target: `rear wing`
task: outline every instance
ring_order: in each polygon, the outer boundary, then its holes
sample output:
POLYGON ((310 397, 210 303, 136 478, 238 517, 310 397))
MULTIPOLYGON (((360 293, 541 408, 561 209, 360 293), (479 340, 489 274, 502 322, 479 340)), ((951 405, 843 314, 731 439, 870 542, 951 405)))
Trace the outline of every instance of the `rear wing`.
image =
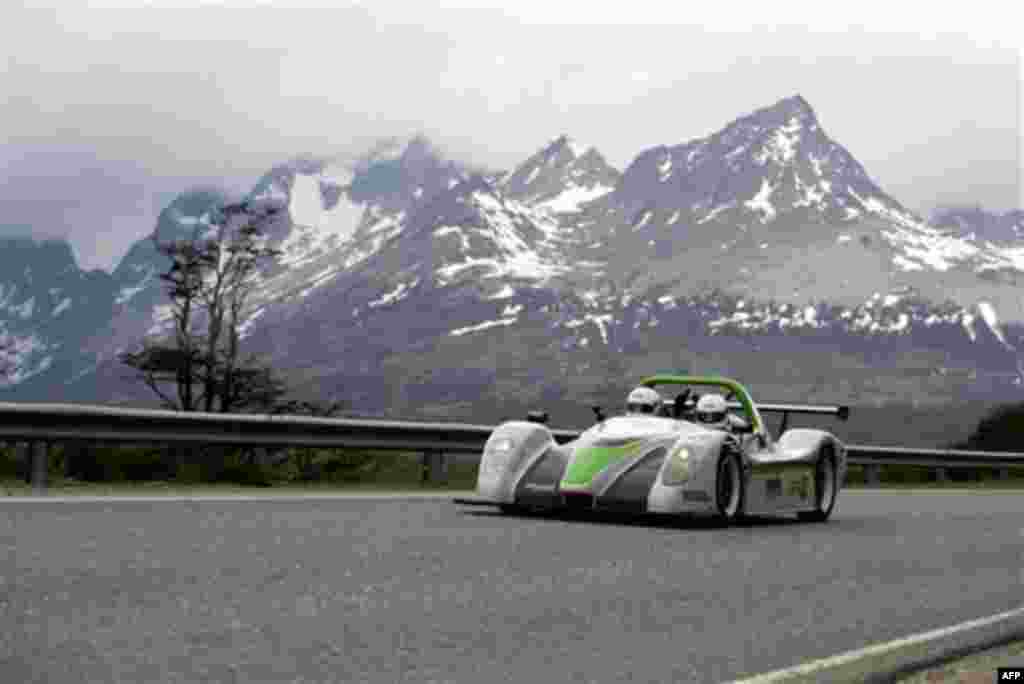
MULTIPOLYGON (((834 416, 840 420, 845 421, 849 418, 849 406, 806 405, 790 404, 756 403, 759 412, 766 413, 783 413, 783 418, 779 430, 780 434, 785 431, 790 414, 813 415, 827 415, 834 416)), ((741 405, 737 402, 729 402, 728 406, 733 409, 742 409, 741 405)))

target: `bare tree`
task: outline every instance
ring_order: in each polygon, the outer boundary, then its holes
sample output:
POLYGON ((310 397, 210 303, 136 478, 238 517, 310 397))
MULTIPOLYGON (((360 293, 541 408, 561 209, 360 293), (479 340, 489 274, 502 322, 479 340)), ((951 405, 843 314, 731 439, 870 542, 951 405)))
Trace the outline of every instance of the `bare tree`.
POLYGON ((141 350, 122 354, 120 360, 137 371, 138 376, 168 408, 185 411, 229 412, 253 406, 273 406, 287 392, 284 385, 267 363, 254 357, 240 358, 241 326, 248 311, 249 300, 254 284, 252 277, 262 261, 281 253, 262 245, 262 226, 277 210, 260 211, 245 203, 223 206, 215 217, 213 235, 204 239, 196 231, 190 240, 160 243, 154 235, 157 250, 172 260, 169 270, 160 276, 170 300, 174 334, 145 340, 141 350), (174 385, 174 395, 163 388, 174 385))
POLYGON ((207 349, 205 388, 207 398, 206 410, 212 410, 214 396, 218 397, 222 413, 253 404, 265 404, 269 396, 283 396, 283 383, 273 377, 267 365, 260 365, 253 356, 245 362, 240 362, 241 327, 248 312, 254 275, 263 261, 281 255, 280 250, 270 249, 263 244, 262 225, 276 213, 274 209, 264 212, 255 211, 246 203, 225 206, 222 210, 224 218, 219 227, 220 237, 215 248, 218 262, 212 285, 206 292, 206 307, 210 317, 210 343, 207 349), (224 233, 235 222, 240 223, 227 240, 224 233))
POLYGON ((141 380, 156 394, 167 408, 184 411, 198 410, 204 397, 197 393, 202 361, 202 342, 196 330, 206 275, 214 262, 209 243, 196 239, 163 243, 154 234, 153 239, 157 250, 171 259, 171 267, 158 277, 166 284, 166 292, 171 302, 171 315, 173 322, 173 335, 146 339, 140 351, 120 354, 120 360, 137 371, 141 380), (176 396, 172 396, 161 388, 168 384, 174 384, 176 396))

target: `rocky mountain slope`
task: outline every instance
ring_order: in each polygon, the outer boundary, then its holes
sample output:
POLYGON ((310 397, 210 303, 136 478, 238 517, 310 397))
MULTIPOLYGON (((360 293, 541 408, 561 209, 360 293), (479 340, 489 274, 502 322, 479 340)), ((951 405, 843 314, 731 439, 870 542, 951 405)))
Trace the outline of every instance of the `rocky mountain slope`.
MULTIPOLYGON (((250 199, 284 209, 268 234, 283 256, 259 274, 245 337, 250 348, 272 355, 304 394, 345 397, 367 412, 473 417, 476 408, 571 400, 613 401, 639 375, 662 370, 721 372, 744 378, 762 398, 872 403, 895 399, 931 402, 1019 396, 1024 372, 1024 303, 1017 280, 1024 274, 1024 241, 1015 227, 967 230, 971 217, 956 214, 928 223, 881 190, 851 153, 828 136, 808 102, 796 95, 737 119, 708 137, 642 151, 621 174, 596 149, 560 135, 507 173, 482 173, 441 156, 425 139, 418 137, 350 166, 319 160, 299 160, 274 168, 256 184, 250 199)), ((110 358, 161 326, 163 300, 157 275, 167 265, 144 240, 134 246, 112 275, 97 273, 86 325, 50 329, 50 318, 17 318, 27 290, 10 297, 0 321, 17 339, 39 339, 23 356, 25 372, 7 392, 13 398, 71 397, 78 400, 141 401, 150 399, 110 358)), ((183 234, 202 226, 219 197, 197 191, 180 196, 160 217, 159 234, 183 234)))

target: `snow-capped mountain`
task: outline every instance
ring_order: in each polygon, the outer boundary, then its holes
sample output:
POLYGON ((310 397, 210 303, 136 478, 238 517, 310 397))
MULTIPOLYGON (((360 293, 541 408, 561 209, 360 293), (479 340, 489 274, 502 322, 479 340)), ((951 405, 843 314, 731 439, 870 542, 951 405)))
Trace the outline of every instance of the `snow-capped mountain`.
POLYGON ((97 326, 103 326, 112 316, 115 284, 109 273, 97 270, 87 272, 78 268, 69 244, 58 240, 40 242, 22 238, 0 240, 0 320, 0 340, 11 346, 9 360, 16 365, 11 377, 0 379, 0 386, 21 384, 44 376, 61 377, 76 371, 90 360, 80 347, 80 341, 97 326))
POLYGON ((1024 210, 1009 211, 1002 214, 987 211, 978 205, 970 207, 943 207, 933 212, 930 223, 940 229, 947 229, 960 237, 972 240, 980 240, 1003 244, 1024 243, 1024 210))
POLYGON ((551 214, 576 214, 588 203, 611 192, 618 182, 621 174, 610 166, 595 147, 582 145, 565 134, 552 141, 520 165, 501 182, 501 191, 509 197, 551 214))
MULTIPOLYGON (((342 393, 362 405, 412 415, 469 406, 467 397, 496 402, 577 394, 595 396, 611 384, 665 368, 730 373, 747 379, 763 397, 830 400, 1019 394, 1024 370, 1024 306, 1017 281, 1024 275, 1024 244, 925 221, 883 191, 850 152, 828 136, 808 102, 796 95, 744 116, 705 138, 642 151, 621 174, 595 149, 560 135, 507 172, 484 172, 447 159, 423 137, 383 144, 356 163, 303 159, 276 166, 257 183, 248 200, 282 210, 266 233, 283 255, 258 273, 244 337, 253 350, 273 355, 298 386, 315 395, 342 393)), ((65 395, 91 401, 106 397, 145 399, 145 392, 117 380, 113 353, 160 329, 166 313, 157 275, 167 266, 149 243, 139 242, 110 278, 106 317, 71 341, 80 354, 60 376, 49 370, 15 386, 18 396, 49 396, 58 384, 65 395)), ((157 234, 182 236, 208 227, 218 195, 193 191, 180 197, 161 216, 157 234)))

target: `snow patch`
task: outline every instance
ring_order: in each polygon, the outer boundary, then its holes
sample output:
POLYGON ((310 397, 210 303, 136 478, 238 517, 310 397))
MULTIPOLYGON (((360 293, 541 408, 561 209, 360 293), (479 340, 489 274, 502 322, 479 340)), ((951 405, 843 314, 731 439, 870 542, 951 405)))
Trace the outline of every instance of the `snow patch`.
POLYGON ((702 219, 697 224, 702 224, 715 218, 721 213, 726 210, 736 205, 734 200, 724 205, 719 206, 715 208, 711 211, 702 219))
POLYGON ((558 195, 537 204, 538 208, 554 213, 579 213, 581 205, 595 200, 613 191, 614 187, 599 184, 589 188, 573 185, 558 195))
POLYGON ((51 316, 55 317, 59 315, 65 311, 70 307, 72 302, 71 299, 66 297, 52 310, 51 316))
POLYGON ((501 326, 507 326, 516 322, 514 317, 509 319, 503 319, 488 321, 482 323, 453 330, 448 334, 451 336, 461 336, 466 334, 484 330, 494 327, 501 326))
POLYGON ((1004 346, 1010 349, 1015 348, 1007 342, 1000 327, 996 312, 992 304, 986 301, 979 301, 977 306, 983 319, 993 333, 1004 346))
POLYGON ((642 215, 640 221, 634 226, 633 231, 639 230, 645 226, 649 221, 653 213, 653 212, 649 210, 645 210, 642 215))
POLYGON ((818 178, 822 177, 823 173, 822 174, 821 160, 812 154, 810 154, 809 159, 815 174, 818 178))
POLYGON ((969 314, 965 314, 962 319, 961 322, 972 342, 976 340, 977 336, 973 328, 973 323, 975 319, 973 315, 969 314))
POLYGON ((900 255, 893 256, 893 263, 903 271, 923 271, 924 267, 919 263, 906 258, 900 255))
POLYGON ((665 182, 671 177, 672 161, 671 156, 667 155, 658 165, 658 170, 659 182, 665 182))
POLYGON ((514 296, 516 292, 509 284, 505 284, 498 292, 491 296, 485 299, 492 300, 506 299, 514 296))
POLYGON ((805 185, 800 176, 796 174, 795 179, 796 188, 798 192, 802 193, 802 198, 795 202, 792 206, 797 207, 806 206, 819 205, 824 198, 827 190, 823 190, 820 186, 826 184, 818 182, 810 185, 805 185))
POLYGON ((898 333, 906 330, 910 323, 910 316, 904 313, 900 313, 899 318, 896 323, 889 327, 889 331, 893 333, 898 333))
POLYGON ((35 304, 35 297, 31 297, 20 305, 16 306, 8 306, 7 309, 10 313, 19 315, 23 319, 27 319, 33 315, 35 304))
POLYGON ((152 270, 139 284, 133 287, 125 287, 120 290, 115 301, 117 305, 122 305, 128 302, 137 294, 145 288, 151 280, 153 274, 152 270))
POLYGON ((401 283, 393 290, 384 294, 379 298, 368 303, 368 307, 373 308, 394 303, 408 296, 408 293, 418 285, 420 279, 417 279, 410 284, 401 283))
POLYGON ((252 329, 257 320, 263 316, 266 312, 265 306, 258 309, 241 324, 238 329, 240 338, 243 339, 251 334, 252 329))
POLYGON ((288 209, 292 220, 292 229, 279 246, 283 253, 279 259, 282 265, 295 266, 307 263, 324 252, 325 248, 339 246, 349 241, 362 221, 366 207, 353 202, 343 193, 334 207, 329 210, 324 209, 319 178, 312 176, 299 174, 295 176, 288 209))
POLYGON ((802 124, 799 118, 794 116, 783 126, 775 130, 770 139, 754 158, 758 163, 763 164, 769 159, 777 163, 786 164, 790 162, 795 158, 797 145, 802 124))
POLYGON ((571 152, 576 159, 582 156, 589 150, 591 146, 581 144, 570 138, 567 140, 567 144, 571 152))
POLYGON ((760 219, 762 223, 767 223, 774 219, 777 213, 770 201, 774 189, 765 177, 757 194, 750 200, 744 203, 748 208, 763 212, 764 216, 760 219))
POLYGON ((173 320, 173 315, 174 309, 173 305, 167 304, 162 304, 155 307, 153 311, 152 318, 153 324, 147 332, 147 334, 154 335, 158 334, 167 328, 167 324, 173 320))
POLYGON ((658 303, 662 304, 665 310, 671 310, 677 308, 678 305, 675 298, 670 295, 665 295, 658 298, 657 301, 658 303))
POLYGON ((437 237, 443 237, 447 235, 456 235, 460 238, 461 246, 464 251, 468 251, 470 248, 468 238, 462 228, 457 226, 443 226, 436 229, 433 234, 437 237))

